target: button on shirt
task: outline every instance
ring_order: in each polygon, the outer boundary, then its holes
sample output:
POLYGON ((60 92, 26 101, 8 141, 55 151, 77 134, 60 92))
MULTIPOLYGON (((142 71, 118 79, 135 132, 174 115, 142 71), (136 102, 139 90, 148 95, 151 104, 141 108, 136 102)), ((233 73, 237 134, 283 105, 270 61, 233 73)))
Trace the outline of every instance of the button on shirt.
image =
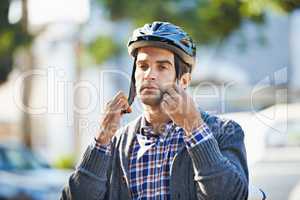
MULTIPOLYGON (((141 127, 134 140, 130 150, 129 175, 129 183, 132 199, 137 200, 152 199, 150 200, 163 199, 170 199, 170 185, 171 165, 176 154, 185 146, 188 150, 207 138, 213 136, 206 124, 204 123, 199 127, 193 131, 192 136, 186 137, 183 129, 172 122, 167 123, 160 134, 155 134, 151 126, 148 126, 144 117, 143 116, 141 123, 141 127)), ((96 147, 103 153, 110 154, 110 145, 104 146, 96 143, 96 147)))

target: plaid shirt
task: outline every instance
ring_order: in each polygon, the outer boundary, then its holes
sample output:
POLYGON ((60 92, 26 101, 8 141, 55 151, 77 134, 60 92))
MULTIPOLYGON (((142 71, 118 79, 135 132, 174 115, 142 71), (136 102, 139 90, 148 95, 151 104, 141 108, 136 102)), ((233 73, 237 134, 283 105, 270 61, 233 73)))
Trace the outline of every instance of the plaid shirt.
MULTIPOLYGON (((212 134, 205 123, 193 131, 192 135, 189 137, 185 136, 184 131, 181 127, 177 126, 172 122, 167 123, 160 135, 155 135, 151 127, 146 125, 146 119, 143 117, 140 131, 137 133, 130 151, 129 174, 129 181, 132 199, 136 200, 153 199, 153 200, 160 199, 170 199, 170 189, 169 187, 172 161, 175 156, 184 146, 189 149, 196 145, 205 139, 212 136, 212 134)), ((110 154, 110 150, 111 146, 109 145, 104 146, 96 143, 96 147, 103 153, 110 154)))

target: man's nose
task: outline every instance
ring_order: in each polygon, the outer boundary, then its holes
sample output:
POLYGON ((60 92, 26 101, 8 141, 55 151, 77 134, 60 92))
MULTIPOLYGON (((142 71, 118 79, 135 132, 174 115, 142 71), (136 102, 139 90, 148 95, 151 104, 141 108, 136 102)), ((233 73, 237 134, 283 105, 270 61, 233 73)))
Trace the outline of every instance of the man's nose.
POLYGON ((144 80, 155 80, 156 79, 156 75, 153 69, 149 67, 145 73, 144 76, 144 80))

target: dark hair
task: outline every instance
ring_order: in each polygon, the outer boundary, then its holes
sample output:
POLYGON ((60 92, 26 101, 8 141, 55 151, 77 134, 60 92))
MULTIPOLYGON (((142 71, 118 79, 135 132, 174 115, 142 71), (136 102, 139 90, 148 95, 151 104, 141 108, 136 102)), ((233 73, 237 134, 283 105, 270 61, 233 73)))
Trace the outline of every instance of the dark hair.
POLYGON ((191 69, 192 69, 190 65, 186 63, 176 54, 174 54, 174 59, 176 74, 176 78, 179 79, 186 73, 191 73, 191 69))

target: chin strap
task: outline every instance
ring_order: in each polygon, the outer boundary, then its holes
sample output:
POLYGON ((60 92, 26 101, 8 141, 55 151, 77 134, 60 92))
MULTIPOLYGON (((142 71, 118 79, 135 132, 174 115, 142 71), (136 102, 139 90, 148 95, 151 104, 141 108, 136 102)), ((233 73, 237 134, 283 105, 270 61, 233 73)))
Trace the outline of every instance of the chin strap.
POLYGON ((174 61, 176 76, 176 83, 178 83, 180 73, 181 67, 180 69, 179 64, 178 57, 176 56, 174 56, 174 61))
POLYGON ((131 77, 130 89, 129 90, 128 101, 129 105, 133 105, 132 104, 136 95, 135 75, 136 65, 136 58, 135 56, 134 60, 132 72, 131 77))

